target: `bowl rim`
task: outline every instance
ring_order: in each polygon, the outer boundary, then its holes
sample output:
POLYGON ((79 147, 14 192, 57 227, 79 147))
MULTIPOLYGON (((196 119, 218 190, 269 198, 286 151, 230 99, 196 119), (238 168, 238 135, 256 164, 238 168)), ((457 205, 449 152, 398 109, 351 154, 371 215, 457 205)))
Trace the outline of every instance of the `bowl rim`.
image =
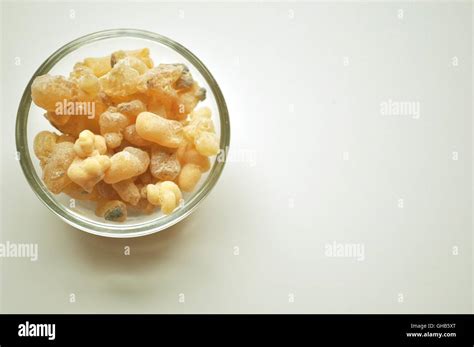
POLYGON ((94 235, 115 238, 127 238, 144 236, 155 233, 170 227, 184 219, 192 213, 203 199, 208 195, 218 180, 224 168, 230 142, 230 124, 228 110, 224 97, 218 84, 206 66, 189 50, 177 42, 165 36, 149 31, 138 29, 120 28, 98 31, 82 36, 62 46, 48 57, 33 74, 24 91, 18 108, 15 131, 17 153, 22 170, 30 186, 41 201, 56 215, 71 226, 94 235), (134 226, 91 221, 76 214, 72 214, 57 202, 38 176, 34 168, 28 148, 27 123, 32 100, 30 91, 33 80, 38 76, 48 73, 54 65, 69 53, 85 45, 98 41, 121 37, 126 37, 143 39, 153 41, 166 46, 177 52, 189 61, 201 74, 208 84, 216 101, 219 115, 221 133, 220 138, 220 150, 206 180, 187 202, 170 215, 138 224, 134 226))

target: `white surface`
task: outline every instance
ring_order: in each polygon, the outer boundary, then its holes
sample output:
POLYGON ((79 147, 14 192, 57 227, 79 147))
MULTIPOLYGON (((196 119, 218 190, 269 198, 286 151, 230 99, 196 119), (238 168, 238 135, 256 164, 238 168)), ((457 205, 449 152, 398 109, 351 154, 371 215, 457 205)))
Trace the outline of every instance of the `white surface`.
POLYGON ((472 103, 472 11, 470 3, 415 4, 235 3, 174 4, 52 3, 19 4, 2 3, 2 130, 1 241, 39 243, 39 261, 1 257, 1 312, 367 312, 472 312, 472 103), (33 72, 52 52, 65 43, 89 32, 118 27, 145 28, 173 38, 194 52, 211 70, 223 90, 232 119, 231 159, 213 192, 193 215, 175 227, 155 235, 139 239, 117 240, 89 236, 64 224, 47 210, 29 188, 15 159, 14 122, 20 95, 33 72), (420 118, 380 115, 380 103, 389 100, 419 102, 420 118), (324 245, 334 242, 364 244, 365 260, 326 257, 324 245), (131 256, 123 255, 125 246, 131 246, 131 256), (460 153, 457 162, 452 160, 452 151, 460 153), (399 9, 405 10, 403 19, 398 18, 399 9), (459 255, 453 255, 453 247, 459 247, 459 255), (460 65, 451 65, 456 55, 460 65), (72 292, 77 302, 68 302, 72 292), (185 302, 179 303, 180 294, 184 294, 185 302), (403 199, 403 209, 396 206, 403 199), (405 299, 398 303, 400 292, 405 299))

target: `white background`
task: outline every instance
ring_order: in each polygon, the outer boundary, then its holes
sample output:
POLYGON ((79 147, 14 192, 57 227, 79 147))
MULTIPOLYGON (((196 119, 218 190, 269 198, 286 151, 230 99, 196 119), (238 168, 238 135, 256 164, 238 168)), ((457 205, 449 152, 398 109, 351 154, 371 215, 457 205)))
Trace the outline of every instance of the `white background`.
POLYGON ((306 312, 325 313, 472 312, 472 5, 468 3, 232 3, 175 3, 7 2, 2 4, 2 112, 1 241, 39 243, 39 260, 1 258, 1 312, 306 312), (121 27, 147 29, 167 36, 185 45, 207 65, 222 88, 231 115, 231 159, 216 187, 192 216, 170 229, 148 237, 122 240, 94 237, 66 225, 46 209, 31 191, 15 158, 14 125, 20 96, 34 71, 57 48, 78 37, 99 30, 121 27), (334 242, 364 244, 365 260, 325 256, 325 245, 334 242), (421 117, 381 115, 380 104, 387 100, 419 102, 421 117), (123 255, 125 246, 131 246, 131 256, 123 255), (459 160, 452 160, 453 152, 458 152, 459 160), (77 302, 71 303, 69 295, 74 294, 77 302), (179 303, 180 294, 184 294, 185 302, 179 303))

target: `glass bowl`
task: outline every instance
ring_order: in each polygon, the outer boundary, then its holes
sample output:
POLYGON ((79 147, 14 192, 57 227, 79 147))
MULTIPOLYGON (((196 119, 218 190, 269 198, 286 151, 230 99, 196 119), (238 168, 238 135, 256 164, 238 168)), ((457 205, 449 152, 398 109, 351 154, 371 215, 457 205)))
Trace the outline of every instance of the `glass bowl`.
POLYGON ((65 45, 51 55, 35 72, 25 89, 18 109, 16 125, 16 144, 22 170, 34 192, 51 211, 72 226, 95 235, 120 238, 142 236, 157 232, 173 225, 187 217, 209 193, 216 183, 223 169, 230 140, 230 125, 227 107, 220 88, 208 69, 193 53, 175 41, 152 32, 132 29, 117 29, 97 32, 79 38, 65 45), (220 137, 220 153, 211 160, 211 168, 203 177, 194 191, 183 195, 184 201, 171 215, 163 215, 159 209, 150 215, 140 214, 130 214, 124 223, 107 221, 95 215, 95 206, 92 202, 73 200, 65 194, 53 195, 42 182, 42 171, 33 150, 33 139, 38 132, 44 130, 56 130, 44 117, 44 111, 32 103, 30 87, 36 76, 48 74, 67 76, 75 63, 88 57, 109 55, 113 51, 143 48, 150 48, 150 55, 156 63, 185 63, 196 81, 207 90, 207 98, 196 107, 207 106, 211 108, 217 133, 220 137))

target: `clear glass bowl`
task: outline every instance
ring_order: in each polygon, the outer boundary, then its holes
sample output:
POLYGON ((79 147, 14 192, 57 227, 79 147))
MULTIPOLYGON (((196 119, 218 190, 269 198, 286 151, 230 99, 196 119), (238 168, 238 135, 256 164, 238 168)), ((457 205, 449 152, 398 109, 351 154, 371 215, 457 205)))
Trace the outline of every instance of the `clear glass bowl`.
POLYGON ((75 63, 91 56, 102 56, 118 50, 127 50, 148 47, 155 63, 183 63, 188 66, 195 80, 207 90, 207 98, 197 106, 207 106, 211 108, 217 133, 220 137, 221 153, 227 154, 230 138, 230 126, 227 107, 220 88, 208 69, 193 53, 175 41, 152 32, 130 29, 118 29, 97 32, 79 38, 65 45, 51 55, 35 72, 25 89, 18 109, 16 127, 16 144, 22 170, 34 192, 49 209, 66 222, 79 229, 96 235, 121 238, 142 236, 157 232, 175 224, 189 215, 212 189, 216 183, 224 167, 226 155, 219 155, 213 158, 211 170, 202 177, 194 192, 184 195, 184 203, 170 215, 166 216, 158 210, 151 215, 139 214, 129 214, 127 221, 122 223, 106 221, 95 215, 95 203, 75 200, 72 204, 70 197, 64 194, 53 195, 42 182, 42 171, 33 150, 33 139, 38 132, 44 130, 55 130, 43 116, 44 111, 32 103, 30 88, 35 77, 48 73, 67 76, 75 63))

